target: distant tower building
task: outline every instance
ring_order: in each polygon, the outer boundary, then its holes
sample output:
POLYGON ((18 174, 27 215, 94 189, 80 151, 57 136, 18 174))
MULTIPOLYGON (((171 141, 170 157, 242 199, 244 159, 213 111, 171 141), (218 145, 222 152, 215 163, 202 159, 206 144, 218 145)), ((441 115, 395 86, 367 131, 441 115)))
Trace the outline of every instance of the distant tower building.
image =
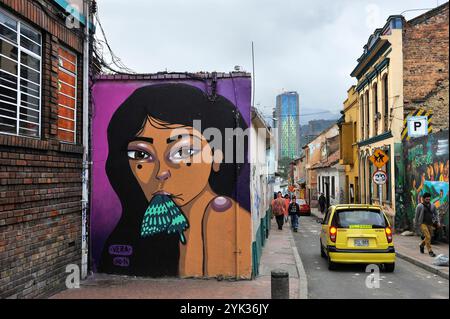
POLYGON ((279 159, 287 158, 296 159, 299 155, 300 132, 299 117, 299 96, 296 91, 282 93, 276 97, 276 114, 278 133, 278 155, 279 159))

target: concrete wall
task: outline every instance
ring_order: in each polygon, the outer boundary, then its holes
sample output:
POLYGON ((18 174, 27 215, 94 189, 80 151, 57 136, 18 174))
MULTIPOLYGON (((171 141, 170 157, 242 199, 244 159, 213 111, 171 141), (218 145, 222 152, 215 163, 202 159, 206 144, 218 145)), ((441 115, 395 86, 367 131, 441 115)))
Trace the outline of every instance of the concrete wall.
POLYGON ((154 277, 164 276, 201 277, 250 278, 252 269, 252 223, 249 191, 250 187, 248 157, 248 142, 243 145, 245 163, 238 164, 236 158, 224 158, 230 150, 236 155, 235 145, 225 145, 225 129, 237 127, 244 129, 250 127, 250 103, 251 81, 249 76, 199 74, 190 76, 176 75, 157 76, 102 77, 94 84, 93 99, 96 111, 93 120, 93 195, 92 202, 91 239, 93 270, 101 272, 154 277), (218 128, 223 136, 213 138, 207 132, 207 128, 218 128), (194 127, 193 120, 201 120, 201 128, 194 127), (185 133, 174 132, 177 128, 186 129, 185 133))
POLYGON ((270 208, 273 197, 273 183, 270 174, 274 174, 274 152, 273 143, 271 148, 267 150, 267 143, 270 143, 270 134, 259 116, 252 115, 253 118, 250 136, 250 151, 251 165, 250 188, 251 209, 252 217, 252 234, 253 276, 257 275, 259 271, 259 264, 262 253, 263 246, 268 235, 270 216, 270 208))

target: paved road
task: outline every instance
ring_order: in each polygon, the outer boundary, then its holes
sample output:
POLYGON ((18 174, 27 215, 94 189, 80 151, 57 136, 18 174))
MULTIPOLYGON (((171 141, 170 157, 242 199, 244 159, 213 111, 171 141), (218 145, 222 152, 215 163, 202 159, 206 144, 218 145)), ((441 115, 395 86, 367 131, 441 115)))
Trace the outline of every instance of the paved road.
POLYGON ((308 280, 309 299, 320 299, 336 298, 345 299, 377 299, 397 298, 412 299, 449 298, 449 284, 448 280, 428 272, 397 257, 395 273, 380 273, 380 288, 370 289, 366 287, 366 279, 369 274, 365 272, 365 265, 340 265, 336 271, 329 271, 326 259, 320 257, 319 242, 319 237, 321 225, 316 222, 316 217, 300 217, 300 228, 298 233, 293 233, 297 248, 303 263, 308 280))

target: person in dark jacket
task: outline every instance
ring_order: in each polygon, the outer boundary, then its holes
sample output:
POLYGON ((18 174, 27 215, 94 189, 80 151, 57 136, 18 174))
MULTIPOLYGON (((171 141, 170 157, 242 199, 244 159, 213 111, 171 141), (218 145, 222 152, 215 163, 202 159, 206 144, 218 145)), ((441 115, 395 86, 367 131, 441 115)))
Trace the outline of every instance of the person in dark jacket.
POLYGON ((321 193, 319 199, 319 205, 320 211, 323 215, 324 214, 326 207, 326 198, 323 193, 321 193))
POLYGON ((432 249, 431 244, 431 234, 435 229, 440 227, 439 218, 436 208, 430 201, 431 197, 430 193, 425 193, 422 197, 422 202, 417 205, 415 217, 415 223, 416 227, 419 227, 422 234, 424 238, 419 247, 421 253, 424 253, 424 248, 426 245, 428 253, 432 257, 436 256, 432 249))
POLYGON ((300 208, 298 204, 296 202, 296 196, 294 196, 293 195, 292 200, 288 208, 288 213, 291 219, 291 225, 294 232, 297 232, 298 230, 299 222, 300 208))

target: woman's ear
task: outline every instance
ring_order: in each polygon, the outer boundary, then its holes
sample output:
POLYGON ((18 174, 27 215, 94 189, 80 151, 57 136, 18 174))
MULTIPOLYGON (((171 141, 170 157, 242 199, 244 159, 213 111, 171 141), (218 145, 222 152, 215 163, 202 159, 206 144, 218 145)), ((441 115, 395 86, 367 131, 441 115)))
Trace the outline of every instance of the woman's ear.
POLYGON ((213 161, 213 165, 212 167, 215 173, 219 172, 221 163, 223 159, 223 154, 221 150, 214 150, 213 161))

